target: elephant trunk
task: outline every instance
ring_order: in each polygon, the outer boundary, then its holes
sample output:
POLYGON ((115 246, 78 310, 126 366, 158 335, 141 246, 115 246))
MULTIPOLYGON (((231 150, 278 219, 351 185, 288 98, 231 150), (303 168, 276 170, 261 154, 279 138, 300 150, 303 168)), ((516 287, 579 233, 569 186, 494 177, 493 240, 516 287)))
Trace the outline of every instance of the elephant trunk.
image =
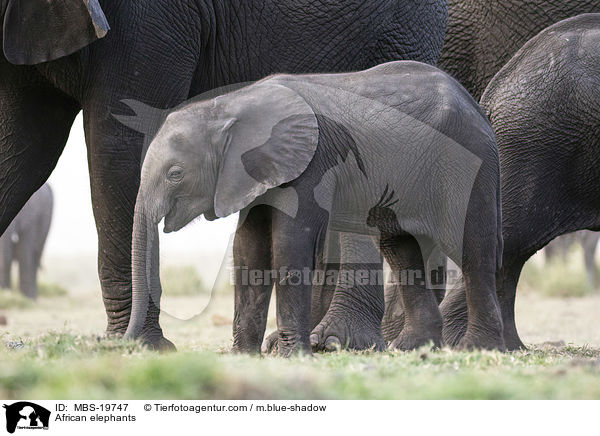
POLYGON ((140 337, 149 318, 157 318, 160 309, 161 287, 159 273, 159 249, 158 222, 155 218, 155 214, 149 212, 142 197, 142 190, 140 190, 135 208, 132 249, 132 305, 131 316, 125 337, 129 339, 135 339, 140 337))

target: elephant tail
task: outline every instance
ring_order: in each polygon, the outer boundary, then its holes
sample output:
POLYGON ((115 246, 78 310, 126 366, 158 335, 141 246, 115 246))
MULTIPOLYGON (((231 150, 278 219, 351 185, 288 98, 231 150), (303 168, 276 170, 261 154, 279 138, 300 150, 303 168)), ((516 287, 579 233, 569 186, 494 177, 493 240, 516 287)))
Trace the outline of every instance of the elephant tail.
POLYGON ((504 243, 503 239, 502 230, 502 200, 501 187, 500 176, 498 173, 497 184, 497 239, 496 254, 496 258, 497 272, 502 268, 502 263, 504 243))

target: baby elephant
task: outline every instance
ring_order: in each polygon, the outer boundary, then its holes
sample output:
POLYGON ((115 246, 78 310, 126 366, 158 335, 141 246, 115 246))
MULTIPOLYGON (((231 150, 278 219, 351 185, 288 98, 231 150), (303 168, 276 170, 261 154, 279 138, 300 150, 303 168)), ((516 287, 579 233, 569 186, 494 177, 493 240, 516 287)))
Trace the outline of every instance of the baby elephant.
MULTIPOLYGON (((407 322, 399 340, 405 349, 431 342, 440 345, 442 321, 433 291, 428 288, 425 265, 443 253, 462 267, 468 291, 469 316, 467 333, 459 345, 465 348, 504 348, 501 317, 495 291, 495 275, 502 253, 498 153, 491 127, 475 102, 457 82, 436 68, 416 62, 404 61, 384 64, 362 72, 318 75, 276 75, 212 100, 191 103, 170 113, 146 153, 135 213, 133 244, 133 308, 127 337, 147 336, 144 327, 147 312, 159 310, 158 223, 165 217, 165 232, 177 231, 202 214, 210 220, 241 211, 234 247, 235 291, 234 350, 260 353, 272 285, 277 289, 278 354, 286 356, 296 352, 309 352, 311 286, 328 278, 314 268, 328 230, 366 235, 374 239, 400 281, 407 322)), ((339 271, 336 287, 350 293, 354 287, 378 279, 362 271, 339 271)))

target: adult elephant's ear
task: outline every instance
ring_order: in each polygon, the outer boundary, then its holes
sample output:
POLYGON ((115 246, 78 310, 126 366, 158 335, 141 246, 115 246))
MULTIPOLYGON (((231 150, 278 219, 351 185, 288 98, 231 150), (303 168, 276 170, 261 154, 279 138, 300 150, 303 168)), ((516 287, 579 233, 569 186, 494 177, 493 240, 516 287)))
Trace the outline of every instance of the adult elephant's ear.
POLYGON ((97 0, 8 0, 3 25, 3 45, 4 53, 8 61, 14 64, 22 64, 31 65, 49 61, 71 54, 100 38, 104 37, 109 30, 109 26, 105 16, 97 0))
POLYGON ((216 99, 221 101, 216 104, 222 125, 215 139, 226 146, 220 165, 215 195, 214 207, 217 216, 224 217, 241 210, 269 189, 294 180, 303 173, 312 159, 316 150, 319 136, 316 116, 311 108, 299 94, 287 87, 266 81, 216 99))

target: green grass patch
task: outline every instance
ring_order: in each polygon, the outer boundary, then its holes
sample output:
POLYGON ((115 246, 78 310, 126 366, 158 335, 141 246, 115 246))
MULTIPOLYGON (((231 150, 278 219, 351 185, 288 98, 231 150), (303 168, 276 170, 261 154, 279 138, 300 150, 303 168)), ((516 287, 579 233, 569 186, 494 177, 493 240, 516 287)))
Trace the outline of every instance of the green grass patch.
POLYGON ((68 291, 60 285, 56 283, 44 282, 40 282, 38 285, 38 295, 41 297, 51 298, 56 297, 60 297, 68 295, 68 291))
POLYGON ((285 359, 274 357, 253 357, 214 352, 183 349, 176 353, 161 355, 147 350, 137 344, 118 340, 58 333, 51 333, 34 339, 24 340, 5 338, 0 358, 3 370, 0 374, 0 396, 7 398, 141 399, 148 398, 203 399, 600 399, 600 351, 583 347, 537 347, 525 352, 506 353, 492 352, 461 352, 446 350, 431 351, 425 348, 411 352, 343 352, 285 359))
POLYGON ((26 309, 32 307, 35 303, 34 301, 22 295, 19 291, 8 289, 0 288, 0 309, 26 309))
POLYGON ((519 292, 534 292, 547 297, 582 297, 590 294, 595 291, 588 281, 583 263, 583 256, 580 247, 569 251, 566 259, 557 256, 549 261, 537 258, 531 259, 524 266, 519 283, 519 292))

